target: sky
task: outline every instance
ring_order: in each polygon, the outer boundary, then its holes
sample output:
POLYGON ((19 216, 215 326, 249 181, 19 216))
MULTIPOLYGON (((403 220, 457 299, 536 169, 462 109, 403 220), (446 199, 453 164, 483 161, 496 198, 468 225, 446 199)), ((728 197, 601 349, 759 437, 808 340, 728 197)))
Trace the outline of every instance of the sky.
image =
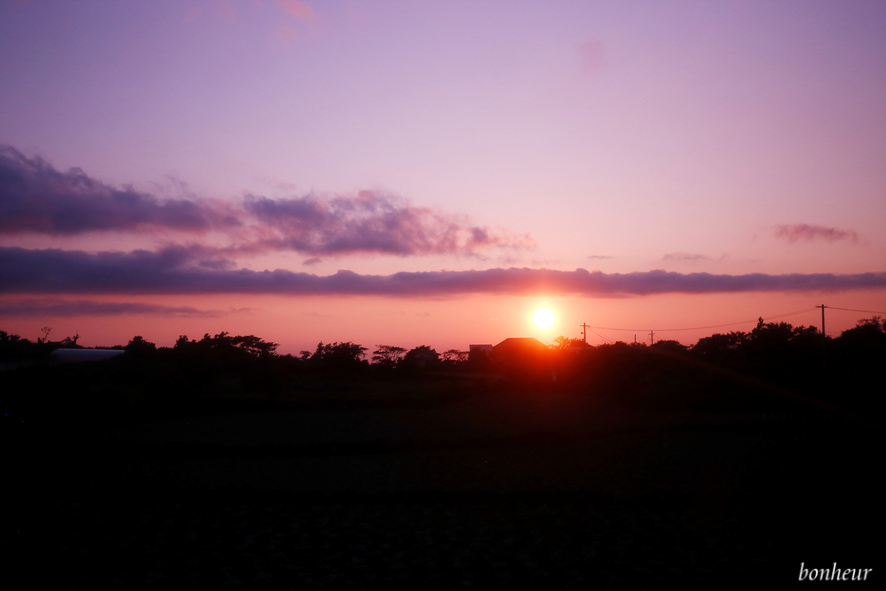
POLYGON ((192 0, 143 2, 9 0, 0 4, 0 329, 35 340, 48 325, 52 339, 77 334, 84 346, 123 345, 136 334, 167 347, 180 335, 253 334, 280 344, 283 354, 313 349, 319 341, 448 349, 530 335, 550 344, 557 335, 580 338, 585 324, 588 343, 673 339, 689 344, 712 333, 752 329, 758 318, 820 327, 823 304, 831 337, 886 307, 886 3, 873 1, 570 1, 192 0), (540 305, 554 311, 554 325, 543 329, 530 321, 540 305))

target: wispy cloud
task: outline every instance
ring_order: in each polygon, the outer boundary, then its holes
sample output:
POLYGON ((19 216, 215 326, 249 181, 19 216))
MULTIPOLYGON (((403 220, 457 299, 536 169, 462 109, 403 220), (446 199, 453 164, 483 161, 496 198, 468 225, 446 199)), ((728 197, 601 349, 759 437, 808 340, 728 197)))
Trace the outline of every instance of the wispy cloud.
POLYGON ((859 236, 856 231, 823 226, 806 224, 795 224, 791 225, 781 225, 775 226, 774 231, 776 238, 783 239, 790 243, 794 243, 800 241, 809 242, 821 240, 830 243, 841 241, 849 241, 855 243, 859 242, 859 236))
POLYGON ((282 270, 216 269, 196 264, 188 251, 178 250, 88 253, 79 251, 45 250, 28 250, 20 248, 0 248, 0 293, 95 293, 169 294, 238 293, 337 295, 441 296, 474 293, 530 295, 543 293, 609 297, 671 293, 701 294, 764 291, 833 291, 878 288, 886 288, 886 273, 838 274, 765 274, 719 275, 704 273, 678 273, 659 270, 623 274, 584 270, 564 271, 548 269, 508 268, 462 271, 405 272, 388 275, 364 275, 345 270, 326 276, 282 270))
POLYGON ((190 241, 207 232, 222 232, 230 246, 227 252, 245 255, 276 250, 290 250, 313 256, 370 253, 403 256, 434 254, 474 255, 489 248, 522 249, 533 245, 529 237, 473 224, 464 216, 413 205, 406 199, 375 191, 329 197, 311 195, 277 200, 252 194, 237 202, 191 197, 162 199, 150 193, 113 187, 92 178, 79 169, 60 172, 39 157, 29 158, 10 146, 0 146, 0 236, 30 233, 61 236, 120 231, 148 235, 159 230, 182 235, 190 241))
POLYGON ((174 317, 218 317, 225 314, 219 310, 202 310, 191 307, 161 305, 142 303, 110 302, 83 300, 69 301, 47 300, 27 300, 29 301, 0 302, 0 317, 31 316, 37 315, 49 317, 60 316, 107 316, 130 315, 144 315, 174 317))
MULTIPOLYGON (((280 46, 286 46, 299 36, 299 30, 315 20, 316 14, 313 8, 309 3, 299 0, 271 0, 270 5, 275 24, 269 28, 271 42, 280 46)), ((188 7, 182 16, 181 22, 187 25, 199 19, 209 18, 230 25, 238 22, 238 10, 248 13, 263 10, 269 5, 260 0, 247 3, 234 0, 201 0, 201 2, 188 7)))
POLYGON ((711 258, 705 255, 680 251, 666 254, 662 258, 663 261, 686 261, 693 262, 713 260, 711 258))
POLYGON ((313 8, 306 3, 298 0, 277 0, 277 5, 288 15, 294 19, 299 20, 310 20, 314 18, 315 14, 313 8))
POLYGON ((288 19, 272 28, 272 41, 279 46, 286 46, 299 37, 300 31, 305 25, 311 23, 315 18, 315 13, 312 7, 306 3, 298 0, 276 0, 275 5, 288 19))

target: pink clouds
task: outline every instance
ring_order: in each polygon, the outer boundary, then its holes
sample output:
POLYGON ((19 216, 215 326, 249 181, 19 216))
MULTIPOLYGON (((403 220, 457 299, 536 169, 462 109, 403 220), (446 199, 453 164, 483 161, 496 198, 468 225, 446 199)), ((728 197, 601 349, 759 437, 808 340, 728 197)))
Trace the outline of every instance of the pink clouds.
POLYGON ((277 0, 277 3, 280 8, 293 18, 297 20, 309 20, 313 19, 315 15, 312 7, 298 0, 277 0))
MULTIPOLYGON (((150 237, 153 231, 163 230, 165 240, 170 232, 188 240, 210 231, 221 233, 225 238, 226 252, 244 255, 283 250, 313 255, 334 255, 370 253, 404 256, 435 254, 475 255, 486 248, 520 249, 532 246, 528 237, 472 224, 463 216, 412 205, 407 200, 375 191, 361 191, 354 195, 323 197, 312 195, 279 199, 250 195, 237 202, 195 198, 165 199, 129 188, 118 189, 91 178, 78 168, 61 173, 39 158, 27 158, 12 147, 0 147, 0 235, 26 234, 67 235, 121 231, 150 237)), ((201 252, 211 252, 211 247, 203 246, 201 252)), ((202 247, 188 246, 192 252, 202 247)))
MULTIPOLYGON (((313 21, 316 15, 313 8, 308 4, 299 0, 271 0, 272 16, 284 15, 287 19, 286 23, 270 26, 270 37, 273 42, 285 46, 299 35, 294 23, 307 23, 313 21)), ((212 0, 202 5, 195 5, 189 8, 182 17, 182 23, 187 24, 192 23, 206 14, 228 25, 238 23, 238 10, 245 9, 255 11, 261 11, 265 6, 265 2, 253 2, 249 4, 230 0, 212 0)))
MULTIPOLYGON (((313 21, 315 17, 314 9, 307 4, 298 0, 277 0, 276 5, 284 14, 297 23, 307 23, 313 21)), ((287 45, 298 37, 298 30, 292 21, 284 24, 273 27, 273 41, 277 44, 283 46, 287 45)))
POLYGON ((859 237, 858 233, 854 231, 808 224, 795 224, 791 225, 780 225, 775 227, 775 236, 780 239, 783 239, 790 243, 795 243, 799 241, 807 242, 820 241, 831 243, 839 241, 849 241, 855 243, 859 242, 859 237))
MULTIPOLYGON (((490 249, 523 249, 533 245, 528 237, 472 224, 463 216, 414 205, 402 198, 376 190, 322 197, 313 194, 277 199, 251 194, 233 202, 196 198, 165 199, 129 188, 119 189, 92 178, 78 168, 61 173, 40 158, 28 158, 9 146, 0 147, 0 236, 14 239, 22 234, 57 236, 118 232, 158 239, 154 250, 88 252, 81 250, 0 248, 0 293, 169 294, 235 294, 441 296, 468 294, 554 294, 605 297, 675 293, 688 294, 861 289, 886 287, 886 273, 773 275, 758 273, 740 275, 688 274, 659 271, 607 274, 598 271, 508 268, 462 271, 401 272, 390 275, 373 275, 344 271, 325 276, 279 269, 257 270, 238 268, 237 258, 256 254, 291 251, 309 255, 303 265, 317 264, 320 256, 371 254, 387 256, 476 255, 490 249), (210 234, 216 242, 203 239, 210 234)), ((850 230, 799 224, 776 227, 776 235, 790 242, 813 240, 858 242, 858 234, 850 230)), ((674 251, 663 258, 670 261, 709 261, 708 256, 674 251)), ((91 313, 88 305, 78 313, 91 313)))
POLYGON ((458 253, 470 254, 482 249, 496 246, 519 247, 528 246, 528 239, 497 234, 487 228, 472 226, 455 216, 423 207, 415 207, 395 197, 370 191, 363 191, 354 196, 340 197, 324 200, 311 196, 278 200, 273 200, 262 197, 248 197, 243 207, 262 225, 266 238, 261 242, 268 247, 314 254, 339 254, 361 252, 371 252, 395 255, 458 253))
MULTIPOLYGON (((293 19, 298 20, 312 20, 315 16, 313 8, 306 3, 299 0, 275 0, 273 5, 282 12, 293 19)), ((236 6, 238 5, 230 0, 214 0, 206 5, 212 13, 220 19, 226 22, 231 23, 236 21, 236 6)), ((188 9, 182 19, 186 24, 195 20, 204 12, 204 6, 200 5, 194 5, 188 9)))

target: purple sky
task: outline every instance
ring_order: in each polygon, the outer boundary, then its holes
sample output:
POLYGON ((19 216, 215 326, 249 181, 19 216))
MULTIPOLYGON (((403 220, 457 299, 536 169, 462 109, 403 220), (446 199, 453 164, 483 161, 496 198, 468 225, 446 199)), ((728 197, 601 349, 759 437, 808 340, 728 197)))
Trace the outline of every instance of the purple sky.
MULTIPOLYGON (((558 333, 576 337, 575 325, 677 327, 705 326, 823 304, 868 310, 886 310, 886 3, 873 1, 553 2, 209 0, 127 3, 81 0, 0 2, 0 329, 35 338, 44 324, 80 334, 88 345, 126 340, 152 317, 153 339, 168 345, 182 332, 219 332, 235 325, 297 349, 319 338, 448 348, 527 334, 526 311, 544 301, 559 313, 558 333), (694 303, 674 307, 680 293, 694 303)), ((845 329, 865 314, 834 320, 845 329)), ((690 342, 703 333, 669 335, 690 342)), ((815 313, 794 322, 817 324, 815 313)))

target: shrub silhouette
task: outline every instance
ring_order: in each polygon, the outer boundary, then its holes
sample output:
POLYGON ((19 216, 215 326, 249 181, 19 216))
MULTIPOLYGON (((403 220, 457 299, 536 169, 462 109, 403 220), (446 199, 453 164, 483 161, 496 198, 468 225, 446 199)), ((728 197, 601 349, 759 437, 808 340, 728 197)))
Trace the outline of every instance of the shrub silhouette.
POLYGON ((363 370, 367 364, 363 359, 367 347, 350 342, 325 344, 321 341, 314 352, 307 361, 310 368, 329 373, 337 373, 350 374, 363 370))
POLYGON ((393 370, 398 364, 407 350, 399 346, 381 345, 377 345, 378 348, 373 352, 372 361, 373 366, 386 370, 393 370))

